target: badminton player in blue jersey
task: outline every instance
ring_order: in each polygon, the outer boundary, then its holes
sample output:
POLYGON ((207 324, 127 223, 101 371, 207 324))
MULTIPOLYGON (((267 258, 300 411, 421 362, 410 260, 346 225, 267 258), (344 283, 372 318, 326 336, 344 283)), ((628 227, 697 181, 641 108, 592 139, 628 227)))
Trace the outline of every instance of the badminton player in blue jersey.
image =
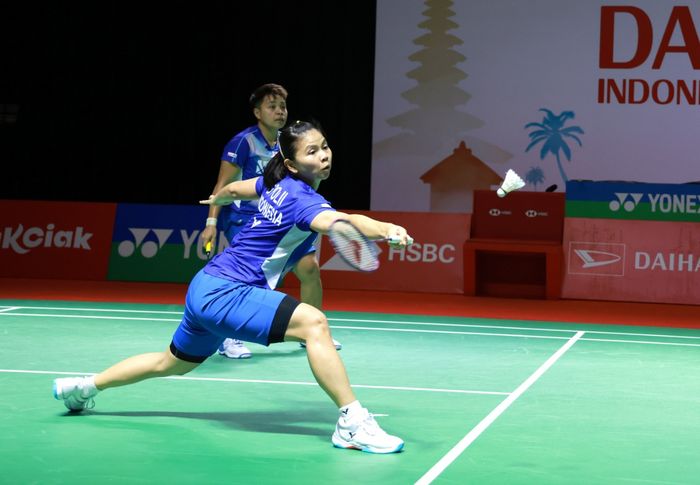
POLYGON ((331 171, 332 153, 320 128, 309 122, 296 122, 280 132, 280 150, 266 168, 264 176, 230 183, 201 203, 224 206, 235 200, 252 200, 259 197, 258 211, 227 248, 211 260, 193 279, 189 285, 183 318, 166 350, 131 357, 94 376, 54 379, 54 394, 69 410, 80 411, 94 404, 93 398, 99 391, 138 382, 148 378, 187 374, 215 352, 224 338, 234 338, 266 345, 283 341, 306 341, 309 365, 318 383, 339 408, 339 417, 331 439, 334 446, 376 453, 393 453, 401 450, 404 444, 402 440, 383 431, 354 395, 343 363, 334 346, 326 317, 320 310, 274 289, 280 280, 308 250, 318 234, 327 233, 332 223, 338 219, 347 219, 370 239, 391 238, 400 246, 407 245, 408 237, 405 228, 361 215, 338 213, 316 190, 321 181, 328 178, 331 171))
MULTIPOLYGON (((216 193, 230 182, 261 176, 268 162, 278 151, 277 139, 279 131, 286 123, 288 114, 287 107, 287 90, 279 84, 269 83, 256 88, 249 98, 249 104, 257 123, 236 134, 225 146, 222 153, 217 181, 212 193, 216 193)), ((257 210, 257 201, 242 200, 226 206, 211 205, 205 227, 201 234, 203 247, 209 243, 215 248, 217 232, 217 225, 222 228, 229 243, 251 219, 257 210)), ((302 301, 320 309, 322 302, 322 288, 319 265, 315 256, 315 248, 311 247, 307 255, 301 258, 293 270, 300 280, 300 297, 302 301)), ((225 339, 218 349, 219 354, 234 359, 244 359, 252 356, 252 351, 239 339, 225 339)), ((333 341, 339 351, 342 347, 339 342, 333 341)))

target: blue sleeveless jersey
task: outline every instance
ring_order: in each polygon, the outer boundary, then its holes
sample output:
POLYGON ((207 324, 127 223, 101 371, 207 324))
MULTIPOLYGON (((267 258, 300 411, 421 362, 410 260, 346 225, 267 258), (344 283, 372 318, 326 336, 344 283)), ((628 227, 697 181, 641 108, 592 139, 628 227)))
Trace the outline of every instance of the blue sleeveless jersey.
POLYGON ((260 196, 255 214, 224 251, 213 258, 203 269, 207 274, 264 288, 274 289, 282 278, 302 257, 308 253, 317 235, 310 227, 311 222, 320 213, 327 210, 334 210, 325 198, 303 181, 288 176, 268 191, 264 186, 262 176, 256 180, 256 191, 260 196))
MULTIPOLYGON (((265 167, 278 150, 278 144, 270 147, 259 127, 254 125, 236 134, 225 146, 220 159, 236 165, 241 169, 240 178, 243 180, 257 177, 262 175, 265 167)), ((237 214, 252 215, 257 211, 257 201, 237 201, 229 206, 223 207, 221 214, 225 217, 237 220, 237 214)))

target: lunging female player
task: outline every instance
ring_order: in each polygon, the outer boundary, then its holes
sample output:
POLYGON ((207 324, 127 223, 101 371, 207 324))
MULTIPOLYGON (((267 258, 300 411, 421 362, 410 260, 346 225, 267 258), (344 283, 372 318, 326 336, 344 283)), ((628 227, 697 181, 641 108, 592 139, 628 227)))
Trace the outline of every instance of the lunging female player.
POLYGON ((54 379, 54 396, 74 411, 80 411, 93 404, 93 398, 99 391, 138 382, 150 378, 185 374, 197 367, 215 352, 225 337, 267 345, 283 341, 306 341, 308 362, 317 382, 339 408, 339 417, 332 438, 332 445, 375 453, 399 452, 405 446, 402 440, 383 431, 354 395, 344 366, 334 346, 326 317, 320 310, 275 290, 279 281, 308 251, 318 233, 327 233, 332 223, 339 218, 348 220, 370 239, 395 238, 399 246, 407 245, 408 237, 405 228, 361 215, 338 213, 316 190, 321 181, 327 179, 331 173, 332 154, 321 128, 313 123, 298 121, 280 132, 280 151, 269 163, 262 177, 230 183, 201 204, 227 205, 236 200, 261 199, 253 222, 243 229, 233 244, 214 258, 192 279, 187 292, 184 315, 166 351, 133 356, 94 376, 54 379))

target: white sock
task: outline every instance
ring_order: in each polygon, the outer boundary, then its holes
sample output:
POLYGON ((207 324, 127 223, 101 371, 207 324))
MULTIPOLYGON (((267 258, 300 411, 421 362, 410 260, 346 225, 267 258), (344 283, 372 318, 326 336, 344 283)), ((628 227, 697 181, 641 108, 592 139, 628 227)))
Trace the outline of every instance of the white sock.
POLYGON ((83 383, 83 392, 87 394, 88 396, 92 396, 96 395, 99 391, 96 387, 95 382, 95 375, 91 376, 85 376, 83 383))
POLYGON ((340 408, 339 407, 339 411, 341 416, 350 417, 358 411, 362 409, 362 406, 358 400, 356 400, 340 408))

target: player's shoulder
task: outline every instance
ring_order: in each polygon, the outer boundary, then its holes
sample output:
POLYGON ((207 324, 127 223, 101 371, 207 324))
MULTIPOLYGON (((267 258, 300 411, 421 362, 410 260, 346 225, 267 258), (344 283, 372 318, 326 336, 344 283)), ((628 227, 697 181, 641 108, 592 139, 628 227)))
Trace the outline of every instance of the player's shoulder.
POLYGON ((255 136, 255 133, 258 128, 256 124, 238 132, 229 140, 228 145, 239 143, 241 140, 249 138, 252 136, 255 136))
POLYGON ((301 205, 310 206, 319 205, 323 205, 324 207, 331 208, 330 203, 312 187, 306 183, 298 179, 291 177, 286 178, 290 180, 289 184, 291 189, 289 193, 293 193, 295 197, 301 205))

